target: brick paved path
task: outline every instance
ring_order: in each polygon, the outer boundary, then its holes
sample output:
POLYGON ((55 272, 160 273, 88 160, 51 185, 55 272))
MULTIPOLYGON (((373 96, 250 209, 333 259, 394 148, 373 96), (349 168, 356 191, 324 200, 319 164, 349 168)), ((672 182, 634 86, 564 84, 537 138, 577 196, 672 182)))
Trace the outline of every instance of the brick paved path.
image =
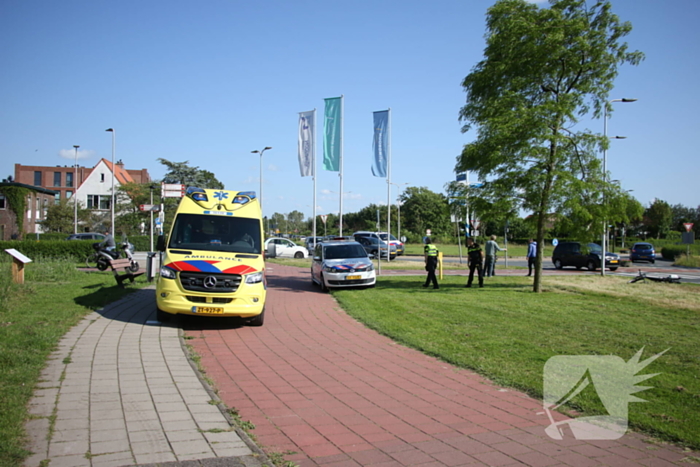
POLYGON ((271 264, 268 271, 269 290, 265 324, 262 328, 194 329, 197 323, 189 323, 187 333, 201 338, 189 340, 199 354, 207 375, 215 382, 222 400, 239 411, 241 418, 253 422, 258 443, 268 451, 295 452, 284 457, 303 466, 444 466, 479 465, 502 466, 520 465, 541 466, 567 465, 648 466, 686 465, 687 458, 700 455, 669 446, 652 443, 641 435, 629 434, 616 441, 551 440, 543 433, 547 422, 541 403, 519 392, 499 387, 472 372, 460 369, 397 344, 356 322, 344 313, 330 295, 311 285, 308 270, 271 264))

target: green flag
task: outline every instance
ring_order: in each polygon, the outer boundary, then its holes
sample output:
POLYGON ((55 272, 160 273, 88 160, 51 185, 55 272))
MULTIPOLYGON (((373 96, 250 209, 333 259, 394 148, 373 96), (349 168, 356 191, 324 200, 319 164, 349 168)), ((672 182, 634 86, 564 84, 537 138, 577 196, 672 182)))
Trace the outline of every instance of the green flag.
POLYGON ((330 98, 325 99, 324 132, 324 157, 323 161, 324 169, 328 171, 340 172, 340 160, 342 140, 341 138, 342 128, 342 97, 330 98))

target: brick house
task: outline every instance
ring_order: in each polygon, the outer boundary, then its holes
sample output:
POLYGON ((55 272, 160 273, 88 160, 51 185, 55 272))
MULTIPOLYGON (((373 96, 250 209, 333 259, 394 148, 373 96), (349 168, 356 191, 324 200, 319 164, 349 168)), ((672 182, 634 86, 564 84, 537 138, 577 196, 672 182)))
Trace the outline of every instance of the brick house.
POLYGON ((25 188, 29 190, 27 197, 24 218, 24 234, 43 233, 41 222, 46 218, 47 209, 49 205, 54 202, 57 192, 44 188, 16 182, 3 181, 0 185, 0 240, 5 241, 20 237, 20 234, 15 213, 10 209, 9 202, 6 196, 3 192, 3 188, 14 187, 25 188))
MULTIPOLYGON (((76 170, 73 166, 24 166, 20 164, 15 164, 15 170, 14 181, 20 183, 45 188, 56 192, 56 202, 62 199, 70 199, 76 191, 76 185, 78 189, 78 200, 84 206, 88 206, 88 197, 91 195, 111 197, 111 181, 112 163, 103 158, 92 168, 78 166, 76 170), (89 190, 81 186, 89 179, 98 180, 97 185, 91 186, 89 190)), ((115 162, 115 188, 126 182, 146 183, 151 181, 147 169, 133 170, 126 170, 122 161, 115 162)))

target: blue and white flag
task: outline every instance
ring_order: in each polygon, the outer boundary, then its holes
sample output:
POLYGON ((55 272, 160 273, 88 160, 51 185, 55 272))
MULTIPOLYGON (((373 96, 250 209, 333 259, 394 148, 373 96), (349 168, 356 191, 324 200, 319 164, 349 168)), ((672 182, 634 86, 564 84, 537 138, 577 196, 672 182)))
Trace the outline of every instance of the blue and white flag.
POLYGON ((315 110, 299 113, 298 153, 300 172, 302 177, 309 176, 314 176, 315 163, 315 110))
POLYGON ((389 141, 389 130, 388 126, 389 120, 389 110, 374 112, 374 129, 373 152, 372 174, 376 177, 387 177, 387 172, 389 141))

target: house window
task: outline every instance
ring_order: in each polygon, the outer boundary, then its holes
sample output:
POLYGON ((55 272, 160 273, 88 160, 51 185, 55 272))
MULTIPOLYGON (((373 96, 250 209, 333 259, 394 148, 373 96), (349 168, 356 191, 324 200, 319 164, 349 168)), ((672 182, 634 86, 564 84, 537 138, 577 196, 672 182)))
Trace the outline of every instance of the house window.
POLYGON ((88 195, 88 199, 87 206, 88 209, 99 210, 110 210, 111 206, 110 201, 111 201, 111 197, 107 195, 88 195))
POLYGON ((71 191, 67 191, 66 194, 66 199, 70 199, 73 195, 73 192, 71 191))
POLYGON ((100 175, 100 181, 103 182, 105 181, 105 175, 106 174, 102 173, 100 175))
POLYGON ((37 186, 41 186, 42 184, 42 172, 40 171, 35 171, 34 174, 34 185, 37 186))
MULTIPOLYGON (((60 202, 60 192, 59 192, 54 195, 54 204, 59 204, 60 202)), ((68 192, 66 193, 71 193, 69 192, 68 192)))
POLYGON ((73 186, 74 173, 70 172, 68 173, 66 173, 66 187, 73 187, 74 185, 73 186))
POLYGON ((0 193, 0 209, 6 209, 6 199, 5 195, 0 193))
POLYGON ((61 185, 61 172, 54 172, 54 177, 53 186, 56 187, 60 187, 61 185))

